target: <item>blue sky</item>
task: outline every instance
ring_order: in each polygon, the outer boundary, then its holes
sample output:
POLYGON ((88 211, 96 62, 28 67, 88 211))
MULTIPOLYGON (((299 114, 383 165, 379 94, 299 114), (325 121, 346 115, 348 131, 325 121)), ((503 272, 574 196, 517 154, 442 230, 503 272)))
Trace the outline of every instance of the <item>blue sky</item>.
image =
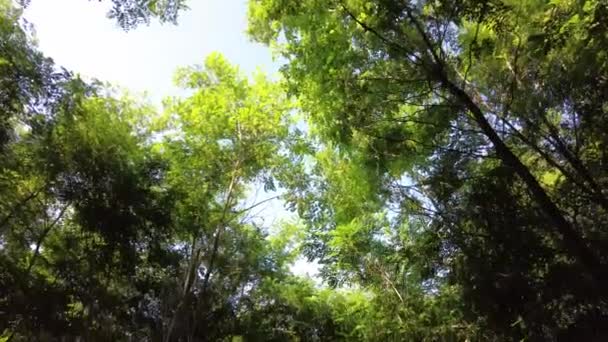
POLYGON ((151 100, 157 103, 163 96, 176 94, 176 89, 173 85, 172 76, 177 67, 200 63, 212 51, 220 51, 233 63, 237 64, 249 74, 258 67, 270 74, 277 73, 279 64, 273 60, 270 50, 264 46, 251 42, 245 34, 247 5, 245 0, 193 0, 188 3, 191 9, 182 13, 177 26, 152 22, 150 26, 143 25, 129 32, 122 31, 116 23, 105 16, 109 1, 67 0, 33 0, 23 16, 35 25, 40 48, 58 64, 88 77, 94 77, 126 88, 135 92, 147 91, 151 100))
MULTIPOLYGON (((173 85, 173 74, 178 67, 201 63, 210 52, 217 51, 222 53, 233 63, 249 74, 259 68, 272 76, 278 72, 279 62, 273 60, 271 51, 265 46, 251 42, 245 33, 246 26, 247 2, 243 0, 191 0, 188 4, 191 9, 180 14, 178 25, 167 24, 163 25, 153 21, 149 26, 143 25, 129 32, 122 31, 114 21, 107 18, 108 2, 80 0, 32 0, 23 16, 34 25, 40 49, 58 64, 87 78, 96 78, 136 93, 146 92, 149 100, 159 106, 164 96, 179 94, 179 90, 173 85)), ((289 216, 279 201, 272 201, 261 214, 267 224, 289 216)), ((291 269, 296 274, 316 274, 318 266, 299 259, 291 269)))

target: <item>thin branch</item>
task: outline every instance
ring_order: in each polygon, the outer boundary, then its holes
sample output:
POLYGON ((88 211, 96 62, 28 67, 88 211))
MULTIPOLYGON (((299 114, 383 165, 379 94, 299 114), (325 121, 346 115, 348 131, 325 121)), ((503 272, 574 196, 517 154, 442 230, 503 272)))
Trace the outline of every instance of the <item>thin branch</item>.
POLYGON ((593 191, 587 187, 584 183, 579 182, 572 174, 556 161, 547 153, 543 149, 539 147, 529 139, 522 133, 508 120, 504 118, 501 118, 502 120, 516 136, 520 140, 525 144, 531 148, 537 153, 550 165, 558 169, 561 173, 584 191, 589 193, 593 196, 593 191))
POLYGON ((37 197, 40 192, 46 187, 46 183, 45 185, 36 190, 32 192, 18 203, 11 211, 9 214, 0 221, 0 232, 2 231, 1 230, 24 205, 31 200, 37 197))
POLYGON ((50 232, 56 225, 63 216, 70 204, 71 203, 67 203, 61 210, 57 216, 45 229, 38 239, 36 243, 36 247, 35 248, 34 253, 30 261, 26 270, 26 275, 29 275, 38 257, 40 250, 42 244, 50 232))
MULTIPOLYGON (((215 235, 211 254, 203 279, 201 294, 203 298, 206 293, 211 273, 213 270, 214 264, 218 254, 220 238, 230 220, 226 220, 226 218, 233 199, 234 191, 239 178, 239 174, 241 162, 241 158, 237 158, 234 168, 233 174, 231 178, 225 200, 221 218, 217 227, 215 235)), ((199 301, 196 306, 193 314, 194 316, 193 320, 194 326, 191 332, 192 337, 195 333, 197 328, 196 324, 199 306, 202 301, 199 301)), ((238 139, 241 140, 241 132, 237 122, 238 139)))
POLYGON ((341 0, 340 5, 350 18, 358 24, 362 28, 366 31, 371 33, 387 45, 395 47, 400 50, 406 53, 407 57, 415 59, 412 62, 416 63, 415 60, 419 60, 422 66, 425 63, 421 60, 409 49, 402 45, 387 38, 380 33, 376 30, 357 18, 347 7, 341 0))
POLYGON ((253 205, 250 206, 240 210, 236 211, 236 214, 241 214, 257 207, 263 204, 273 200, 278 199, 282 197, 282 195, 276 195, 253 204, 253 205))
POLYGON ((406 7, 406 13, 408 17, 415 27, 421 37, 425 43, 428 52, 430 52, 432 58, 435 65, 434 66, 438 69, 434 71, 439 73, 440 78, 447 78, 447 75, 445 75, 445 70, 443 62, 437 54, 433 47, 434 45, 429 38, 421 25, 418 20, 414 17, 410 8, 406 7))
POLYGON ((469 45, 469 57, 468 55, 469 61, 467 67, 463 76, 463 82, 464 80, 463 88, 466 87, 467 82, 468 74, 472 65, 473 53, 473 47, 474 43, 476 46, 477 42, 478 36, 481 23, 481 18, 479 19, 477 23, 475 32, 474 37, 472 41, 469 45))

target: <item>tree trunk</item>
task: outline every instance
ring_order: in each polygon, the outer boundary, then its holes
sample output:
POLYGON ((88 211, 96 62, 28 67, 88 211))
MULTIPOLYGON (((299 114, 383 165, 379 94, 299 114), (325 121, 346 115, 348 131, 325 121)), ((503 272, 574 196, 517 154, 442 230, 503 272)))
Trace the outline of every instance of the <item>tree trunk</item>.
POLYGON ((604 283, 601 261, 599 259, 587 245, 581 236, 565 218, 561 211, 548 195, 530 171, 510 149, 496 132, 485 117, 480 108, 463 89, 448 80, 444 73, 442 76, 443 83, 447 90, 461 102, 472 114, 475 121, 493 145, 499 158, 507 165, 511 167, 527 186, 534 200, 556 228, 561 236, 562 243, 565 248, 570 254, 578 259, 587 269, 600 286, 604 283))

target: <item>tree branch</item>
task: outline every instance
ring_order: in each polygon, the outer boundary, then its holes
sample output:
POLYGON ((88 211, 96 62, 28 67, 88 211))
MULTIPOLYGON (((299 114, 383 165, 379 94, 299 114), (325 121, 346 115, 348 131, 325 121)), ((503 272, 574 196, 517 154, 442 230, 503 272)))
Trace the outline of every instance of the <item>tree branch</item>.
POLYGON ((26 270, 26 275, 29 275, 38 257, 40 250, 42 244, 50 232, 56 225, 63 216, 70 204, 68 202, 60 211, 56 218, 48 225, 38 239, 36 243, 36 247, 35 248, 34 253, 30 261, 26 270))

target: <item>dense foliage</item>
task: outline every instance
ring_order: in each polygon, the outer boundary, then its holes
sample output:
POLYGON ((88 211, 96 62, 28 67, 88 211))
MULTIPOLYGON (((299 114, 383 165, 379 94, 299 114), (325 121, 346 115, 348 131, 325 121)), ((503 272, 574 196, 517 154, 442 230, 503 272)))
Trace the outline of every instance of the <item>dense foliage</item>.
MULTIPOLYGON (((0 341, 545 341, 600 341, 608 338, 608 85, 608 3, 602 0, 497 0, 479 1, 249 0, 249 34, 284 57, 283 78, 275 82, 260 73, 245 75, 218 53, 209 55, 202 65, 180 68, 174 80, 190 95, 165 99, 163 111, 96 81, 86 82, 55 65, 38 50, 28 26, 10 0, 0 0, 0 341), (293 275, 289 266, 302 257, 321 264, 317 280, 293 275), (293 213, 289 220, 263 220, 275 214, 277 202, 293 213)), ((174 23, 184 1, 114 1, 111 17, 128 29, 153 17, 174 23)))

